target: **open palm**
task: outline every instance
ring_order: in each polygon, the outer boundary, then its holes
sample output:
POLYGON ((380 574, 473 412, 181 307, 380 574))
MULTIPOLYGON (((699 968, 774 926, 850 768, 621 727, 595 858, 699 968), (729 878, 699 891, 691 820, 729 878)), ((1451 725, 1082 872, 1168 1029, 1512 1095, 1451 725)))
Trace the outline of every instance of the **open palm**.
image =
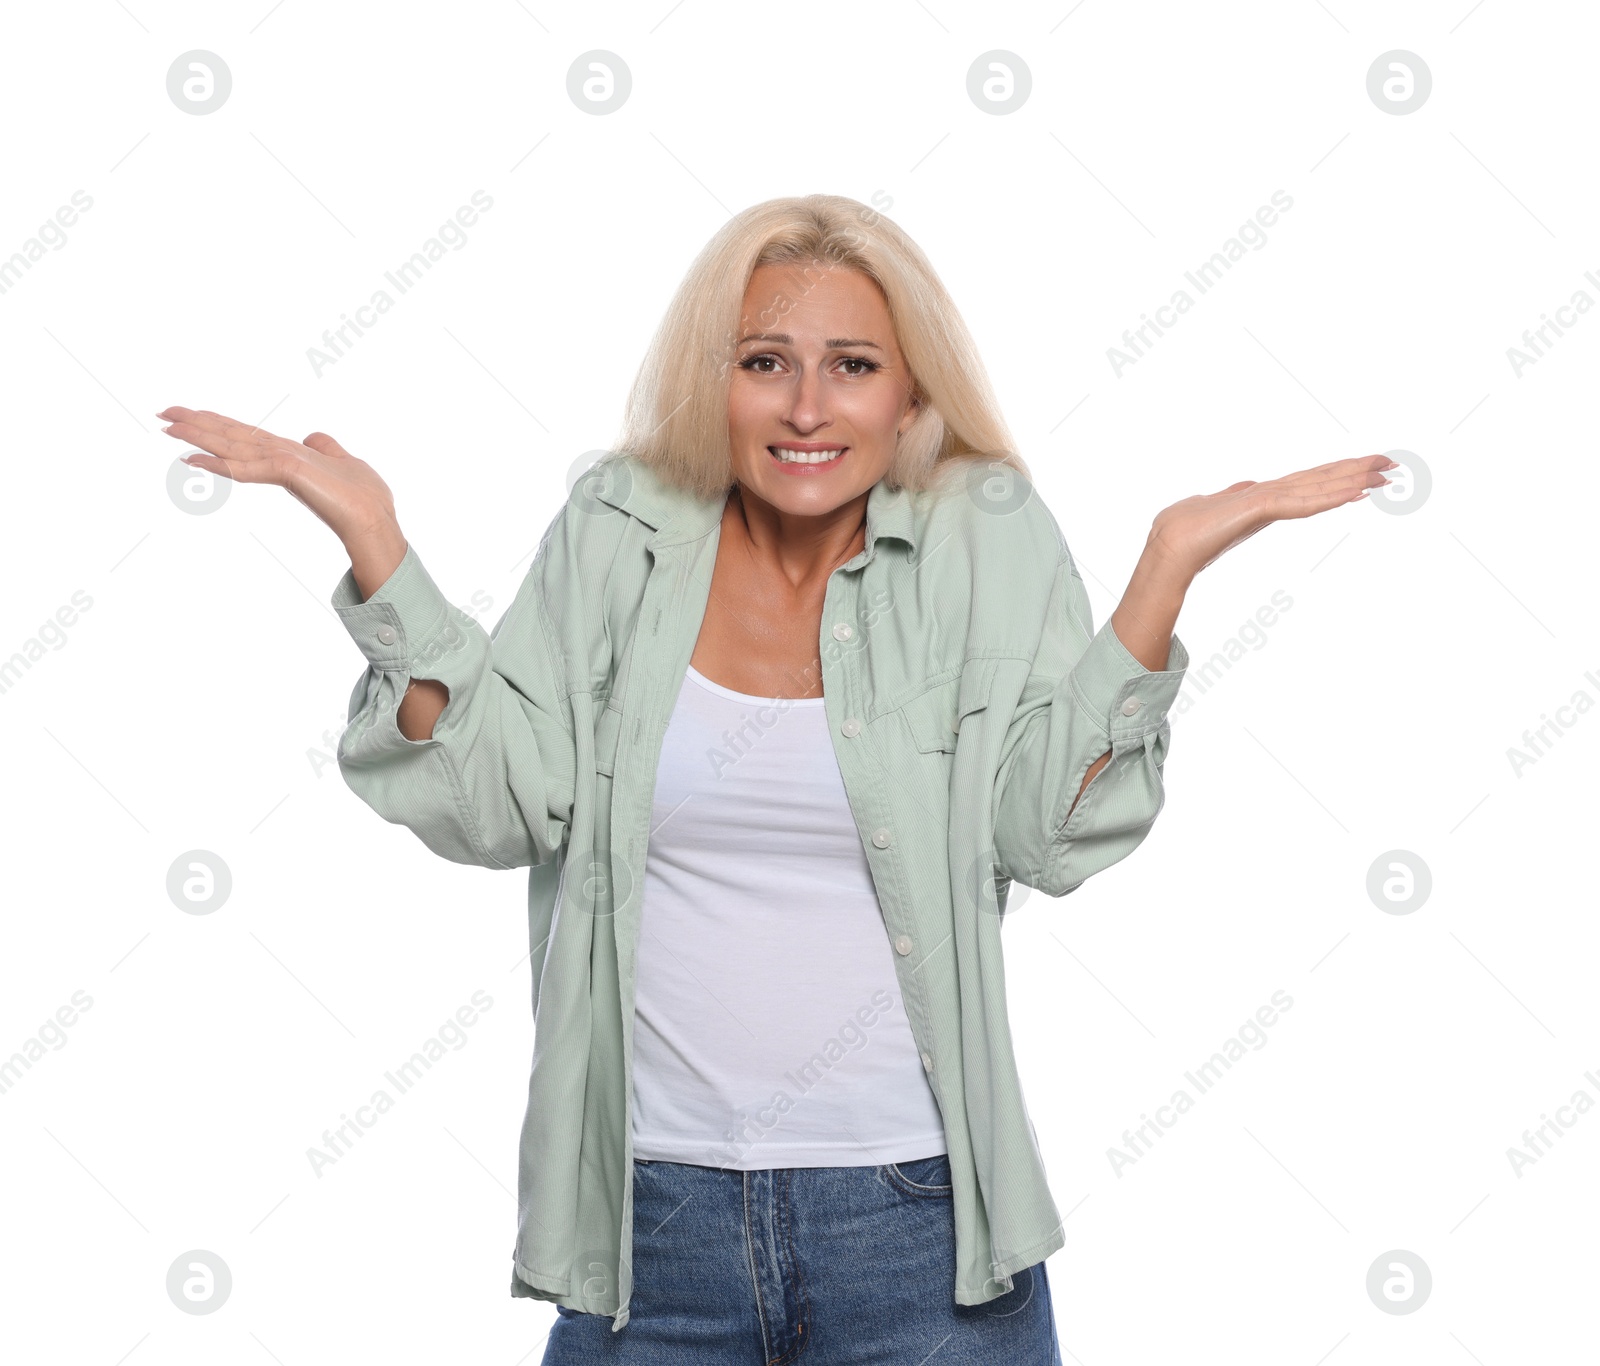
POLYGON ((1366 497, 1370 489, 1388 484, 1381 471, 1396 468, 1398 463, 1384 455, 1372 455, 1333 462, 1264 482, 1241 481, 1212 494, 1188 497, 1162 510, 1154 520, 1150 541, 1162 557, 1191 577, 1227 551, 1273 522, 1306 517, 1366 497))
POLYGON ((211 411, 172 406, 156 415, 172 424, 164 429, 171 437, 202 448, 182 458, 191 466, 244 483, 260 483, 280 485, 328 525, 348 545, 377 528, 394 522, 393 497, 386 483, 369 464, 351 455, 326 433, 313 432, 300 443, 211 411))

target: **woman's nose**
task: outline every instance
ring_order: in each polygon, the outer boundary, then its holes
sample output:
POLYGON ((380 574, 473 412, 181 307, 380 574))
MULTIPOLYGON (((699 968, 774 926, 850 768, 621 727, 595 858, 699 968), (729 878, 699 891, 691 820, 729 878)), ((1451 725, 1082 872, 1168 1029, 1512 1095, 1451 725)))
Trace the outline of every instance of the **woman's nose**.
POLYGON ((790 394, 786 415, 791 424, 802 429, 811 429, 826 418, 826 402, 820 375, 813 370, 803 367, 796 375, 790 394))

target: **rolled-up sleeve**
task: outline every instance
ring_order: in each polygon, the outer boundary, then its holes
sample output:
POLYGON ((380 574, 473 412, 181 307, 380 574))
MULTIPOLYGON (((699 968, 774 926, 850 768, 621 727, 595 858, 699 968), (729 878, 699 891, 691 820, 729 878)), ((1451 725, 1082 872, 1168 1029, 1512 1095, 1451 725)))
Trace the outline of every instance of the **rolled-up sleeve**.
POLYGON ((429 849, 454 862, 499 868, 539 865, 553 859, 565 835, 574 798, 575 749, 566 697, 543 598, 544 567, 566 513, 562 510, 512 603, 491 634, 446 599, 411 546, 384 585, 363 602, 352 572, 347 571, 333 592, 331 603, 368 662, 348 702, 348 722, 336 752, 347 785, 387 821, 409 827, 429 849), (429 739, 410 741, 398 730, 397 708, 412 679, 438 680, 450 695, 429 739))
POLYGON ((1176 700, 1189 660, 1185 647, 1174 633, 1164 670, 1149 671, 1127 650, 1108 620, 1095 632, 1085 587, 1069 555, 1064 553, 1057 569, 1040 643, 1024 692, 1009 727, 997 783, 995 843, 1000 873, 1056 897, 1074 890, 1093 874, 1128 856, 1147 835, 1165 801, 1162 772, 1170 739, 1169 711, 1176 700), (1109 751, 1112 757, 1079 797, 1079 789, 1091 764, 1109 751))

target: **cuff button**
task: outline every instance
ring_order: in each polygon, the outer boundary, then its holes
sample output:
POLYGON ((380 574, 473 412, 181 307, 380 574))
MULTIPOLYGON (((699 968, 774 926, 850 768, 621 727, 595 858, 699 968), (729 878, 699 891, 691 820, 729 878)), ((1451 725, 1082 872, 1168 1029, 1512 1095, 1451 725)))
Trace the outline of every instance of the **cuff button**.
POLYGON ((395 630, 390 625, 383 625, 378 628, 376 634, 378 641, 385 645, 392 645, 397 638, 395 630))
POLYGON ((1122 715, 1131 717, 1136 714, 1142 705, 1141 701, 1135 697, 1129 697, 1123 703, 1121 709, 1122 715))

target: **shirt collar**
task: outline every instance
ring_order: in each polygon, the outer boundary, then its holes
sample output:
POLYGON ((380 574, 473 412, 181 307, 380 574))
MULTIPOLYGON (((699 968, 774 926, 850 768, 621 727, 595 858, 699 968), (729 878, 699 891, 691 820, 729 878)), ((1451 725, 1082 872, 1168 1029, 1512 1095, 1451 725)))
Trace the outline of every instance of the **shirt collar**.
MULTIPOLYGON (((705 500, 663 479, 653 467, 631 454, 620 457, 615 474, 592 485, 593 498, 628 513, 652 527, 656 533, 649 542, 652 549, 683 543, 707 535, 718 525, 727 500, 724 492, 705 500)), ((903 541, 914 555, 916 549, 915 508, 913 496, 905 487, 891 489, 882 479, 870 489, 867 497, 865 554, 869 559, 879 538, 892 537, 903 541)))

